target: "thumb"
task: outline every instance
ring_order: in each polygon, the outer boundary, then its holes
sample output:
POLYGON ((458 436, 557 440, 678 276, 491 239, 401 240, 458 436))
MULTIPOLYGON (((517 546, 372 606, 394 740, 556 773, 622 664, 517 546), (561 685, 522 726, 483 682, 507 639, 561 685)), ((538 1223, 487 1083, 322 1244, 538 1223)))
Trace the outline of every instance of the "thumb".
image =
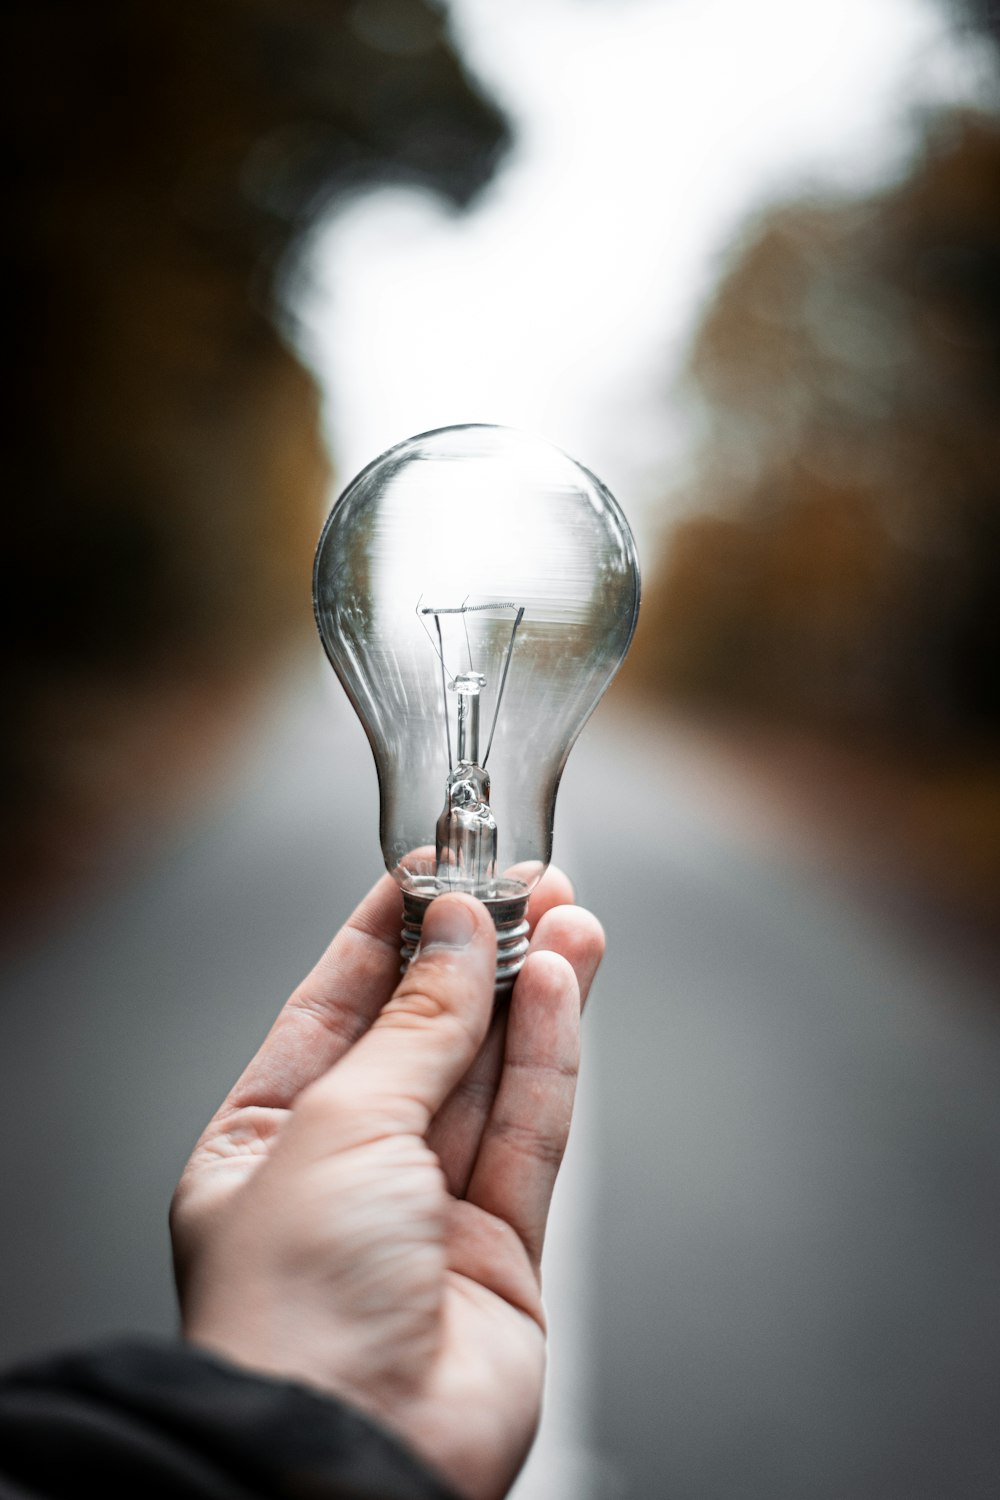
POLYGON ((293 1113, 301 1118, 318 1109, 324 1117, 321 1152, 346 1149, 389 1134, 425 1134, 433 1116, 472 1063, 486 1033, 492 1008, 495 974, 495 927, 484 905, 465 894, 448 894, 435 899, 424 916, 419 951, 374 1024, 330 1071, 301 1094, 293 1113))

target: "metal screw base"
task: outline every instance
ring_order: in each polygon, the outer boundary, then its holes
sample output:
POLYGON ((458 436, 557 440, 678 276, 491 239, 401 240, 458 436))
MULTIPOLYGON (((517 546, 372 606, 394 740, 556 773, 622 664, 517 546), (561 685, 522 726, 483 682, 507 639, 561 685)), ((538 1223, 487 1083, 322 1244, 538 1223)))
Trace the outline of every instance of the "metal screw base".
MULTIPOLYGON (((497 932, 495 995, 498 999, 508 994, 524 962, 528 946, 528 923, 525 916, 528 898, 528 893, 487 899, 483 902, 493 919, 497 932)), ((405 972, 418 947, 423 919, 433 896, 403 890, 403 918, 401 938, 401 972, 405 972)))

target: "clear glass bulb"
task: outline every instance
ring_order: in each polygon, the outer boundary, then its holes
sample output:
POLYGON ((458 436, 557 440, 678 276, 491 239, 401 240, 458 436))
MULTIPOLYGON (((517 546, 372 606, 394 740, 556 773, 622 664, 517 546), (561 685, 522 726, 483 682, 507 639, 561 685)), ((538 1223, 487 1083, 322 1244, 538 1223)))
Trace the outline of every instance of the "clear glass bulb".
POLYGON ((599 480, 560 450, 528 435, 495 425, 449 427, 407 439, 375 460, 345 489, 322 531, 315 562, 314 602, 318 627, 327 653, 369 737, 380 781, 382 856, 404 893, 403 958, 413 955, 425 906, 447 890, 468 891, 488 904, 498 928, 498 988, 510 983, 524 956, 526 898, 550 861, 556 794, 570 748, 617 670, 630 643, 638 613, 639 580, 634 540, 618 504, 599 480))

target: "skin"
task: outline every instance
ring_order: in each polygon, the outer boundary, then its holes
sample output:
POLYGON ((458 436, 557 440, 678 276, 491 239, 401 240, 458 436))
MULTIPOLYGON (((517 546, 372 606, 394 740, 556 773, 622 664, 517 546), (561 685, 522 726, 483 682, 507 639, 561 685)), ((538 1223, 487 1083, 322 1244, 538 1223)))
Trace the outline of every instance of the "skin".
POLYGON ((577 1075, 580 1010, 603 952, 603 933, 595 918, 575 906, 567 877, 550 869, 530 898, 530 951, 508 1006, 493 1012, 494 927, 485 907, 466 895, 439 896, 425 916, 421 951, 401 981, 397 973, 401 896, 389 876, 376 885, 283 1008, 264 1044, 199 1140, 175 1193, 171 1221, 184 1333, 191 1341, 257 1371, 302 1381, 354 1404, 390 1428, 468 1500, 494 1500, 507 1492, 531 1445, 539 1415, 546 1352, 539 1263, 552 1190, 567 1138, 577 1075))

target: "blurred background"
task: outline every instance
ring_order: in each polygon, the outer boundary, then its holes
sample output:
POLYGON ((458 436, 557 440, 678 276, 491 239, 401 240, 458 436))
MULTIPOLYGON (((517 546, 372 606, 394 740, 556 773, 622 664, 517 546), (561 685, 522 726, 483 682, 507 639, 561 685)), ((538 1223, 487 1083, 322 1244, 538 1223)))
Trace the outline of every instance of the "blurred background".
POLYGON ((4 103, 14 159, 5 239, 13 337, 2 768, 2 1351, 6 1360, 112 1333, 174 1329, 164 1217, 174 1182, 199 1131, 296 982, 379 871, 375 774, 363 734, 322 660, 311 622, 310 558, 325 510, 356 469, 404 435, 459 421, 507 422, 549 437, 603 477, 635 525, 644 566, 644 608, 630 661, 572 756, 560 796, 555 854, 608 927, 609 956, 586 1021, 586 1076, 545 1267, 554 1334, 549 1413, 518 1495, 587 1500, 679 1494, 690 1500, 986 1500, 1000 1485, 1000 675, 1000 13, 991 0, 854 0, 819 8, 778 0, 322 0, 70 5, 14 5, 4 103))

